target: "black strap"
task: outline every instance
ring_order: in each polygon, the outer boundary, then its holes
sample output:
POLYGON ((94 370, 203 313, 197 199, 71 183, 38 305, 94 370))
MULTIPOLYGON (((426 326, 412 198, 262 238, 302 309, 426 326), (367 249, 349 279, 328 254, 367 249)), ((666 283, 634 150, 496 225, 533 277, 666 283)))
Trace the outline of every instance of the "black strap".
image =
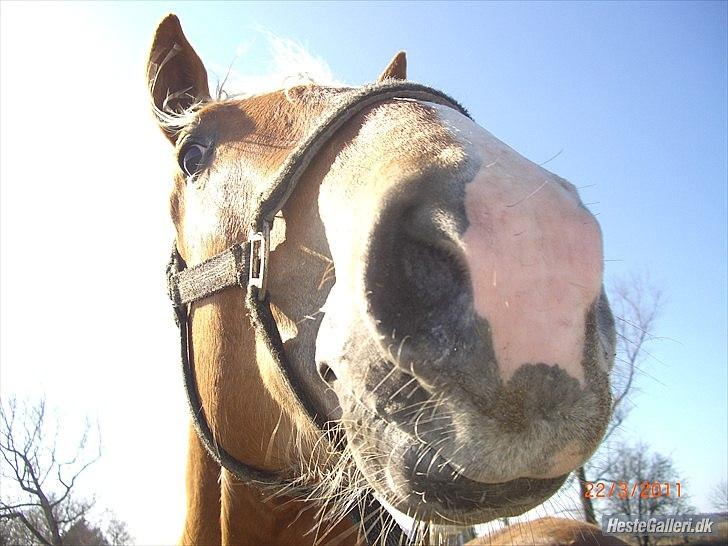
MULTIPOLYGON (((190 325, 188 313, 188 302, 184 302, 181 297, 175 298, 175 287, 181 285, 174 277, 180 278, 178 273, 184 272, 185 263, 175 246, 167 271, 170 293, 174 303, 175 322, 179 326, 181 357, 184 385, 190 410, 192 414, 194 426, 199 437, 207 451, 218 464, 228 470, 242 481, 249 484, 266 485, 278 485, 285 481, 283 477, 269 471, 261 470, 240 461, 233 456, 215 441, 213 432, 205 415, 197 386, 192 355, 190 349, 190 325)), ((204 267, 199 271, 206 271, 204 267)), ((212 293, 219 291, 215 289, 212 293)))
POLYGON ((257 232, 263 230, 266 224, 272 223, 274 217, 281 209, 292 193, 304 172, 323 146, 333 138, 335 132, 354 117, 371 105, 394 99, 421 100, 446 105, 470 118, 467 110, 454 99, 440 91, 423 85, 406 81, 390 80, 351 90, 337 105, 296 148, 288 157, 279 172, 273 184, 269 186, 268 190, 260 195, 258 212, 253 222, 253 230, 257 232))
POLYGON ((190 268, 184 268, 179 270, 169 278, 171 283, 170 292, 175 300, 182 304, 188 304, 208 297, 227 288, 238 285, 243 287, 247 284, 248 270, 248 265, 246 249, 244 244, 236 244, 223 252, 190 268))

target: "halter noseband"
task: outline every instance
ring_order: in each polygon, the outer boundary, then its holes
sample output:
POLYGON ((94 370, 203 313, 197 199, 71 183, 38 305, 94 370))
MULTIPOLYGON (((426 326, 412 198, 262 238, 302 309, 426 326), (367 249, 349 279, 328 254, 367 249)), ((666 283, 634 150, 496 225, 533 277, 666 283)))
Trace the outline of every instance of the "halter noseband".
MULTIPOLYGON (((180 334, 181 357, 185 389, 196 432, 211 457, 242 482, 253 485, 279 485, 291 481, 277 472, 262 470, 238 460, 217 443, 205 415, 196 383, 193 359, 190 353, 190 340, 189 305, 231 287, 237 286, 246 292, 246 306, 257 334, 265 341, 281 376, 283 388, 288 391, 291 399, 319 428, 323 428, 323 417, 318 414, 302 386, 294 381, 277 325, 271 311, 269 298, 266 290, 270 241, 270 231, 274 217, 284 206, 303 174, 321 149, 341 127, 370 105, 393 99, 407 99, 422 100, 446 105, 469 117, 467 111, 457 102, 440 91, 416 83, 396 81, 386 81, 347 92, 334 110, 325 116, 316 127, 295 149, 287 158, 271 186, 257 197, 248 241, 234 245, 221 253, 194 266, 188 268, 175 246, 167 269, 168 289, 180 334)), ((365 531, 368 543, 372 545, 388 522, 372 517, 380 503, 372 496, 364 501, 362 511, 354 510, 351 517, 357 522, 375 521, 365 531)), ((391 528, 400 531, 387 534, 387 544, 401 544, 401 529, 396 525, 391 528)))

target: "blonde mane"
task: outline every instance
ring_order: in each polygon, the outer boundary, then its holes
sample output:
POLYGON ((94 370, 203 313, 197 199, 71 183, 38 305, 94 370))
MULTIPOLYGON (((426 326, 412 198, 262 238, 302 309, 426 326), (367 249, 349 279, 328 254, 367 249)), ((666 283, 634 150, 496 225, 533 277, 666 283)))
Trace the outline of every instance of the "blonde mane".
POLYGON ((344 87, 345 83, 335 78, 327 62, 310 51, 302 44, 294 40, 279 36, 266 29, 258 27, 253 30, 263 38, 263 47, 255 48, 255 37, 249 42, 238 47, 235 58, 228 67, 222 68, 212 63, 210 74, 216 78, 217 82, 215 95, 218 100, 229 98, 245 98, 277 91, 285 91, 293 87, 302 86, 344 87), (265 65, 269 68, 264 74, 243 73, 233 68, 239 58, 251 58, 259 54, 256 50, 261 50, 262 55, 267 58, 265 65), (218 77, 218 73, 224 73, 222 80, 218 77))

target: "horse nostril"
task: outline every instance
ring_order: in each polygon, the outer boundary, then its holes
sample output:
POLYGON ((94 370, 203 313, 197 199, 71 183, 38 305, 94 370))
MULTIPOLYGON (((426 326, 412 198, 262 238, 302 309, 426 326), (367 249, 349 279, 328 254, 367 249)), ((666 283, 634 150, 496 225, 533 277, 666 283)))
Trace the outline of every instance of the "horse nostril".
POLYGON ((329 385, 333 384, 336 380, 336 374, 329 365, 325 362, 317 362, 317 371, 322 380, 329 385))
POLYGON ((407 288, 410 297, 426 308, 438 307, 449 304, 462 293, 468 284, 466 269, 455 252, 450 250, 446 245, 431 244, 415 239, 406 239, 401 241, 401 268, 400 273, 407 282, 407 288))

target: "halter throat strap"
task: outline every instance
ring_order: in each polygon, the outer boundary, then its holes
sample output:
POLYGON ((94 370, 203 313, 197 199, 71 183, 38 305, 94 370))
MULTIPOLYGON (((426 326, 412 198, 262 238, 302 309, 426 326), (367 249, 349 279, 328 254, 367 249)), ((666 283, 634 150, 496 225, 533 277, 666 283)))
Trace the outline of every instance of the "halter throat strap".
MULTIPOLYGON (((212 458, 242 482, 257 486, 274 486, 290 483, 290 478, 275 472, 260 469, 238 460, 217 443, 205 414, 197 386, 193 355, 190 348, 191 325, 189 319, 189 305, 232 287, 238 287, 245 291, 246 307, 257 334, 265 343, 277 368, 283 387, 298 410, 305 413, 320 429, 324 429, 325 417, 319 414, 302 386, 291 373, 292 367, 286 356, 278 328, 272 313, 266 288, 270 245, 270 230, 274 217, 284 206, 306 170, 325 144, 330 141, 341 127, 371 105, 394 99, 420 100, 446 105, 470 117, 460 104, 440 91, 412 82, 387 81, 352 90, 343 96, 337 106, 320 121, 312 132, 299 143, 283 164, 272 184, 255 200, 248 241, 233 245, 223 252, 192 267, 187 267, 175 245, 167 270, 168 289, 180 335, 181 360, 185 388, 194 426, 201 441, 212 458)), ((355 521, 363 524, 369 545, 379 540, 380 528, 376 514, 382 508, 370 492, 352 516, 355 521)), ((387 544, 399 544, 403 536, 395 532, 387 535, 387 544)))

